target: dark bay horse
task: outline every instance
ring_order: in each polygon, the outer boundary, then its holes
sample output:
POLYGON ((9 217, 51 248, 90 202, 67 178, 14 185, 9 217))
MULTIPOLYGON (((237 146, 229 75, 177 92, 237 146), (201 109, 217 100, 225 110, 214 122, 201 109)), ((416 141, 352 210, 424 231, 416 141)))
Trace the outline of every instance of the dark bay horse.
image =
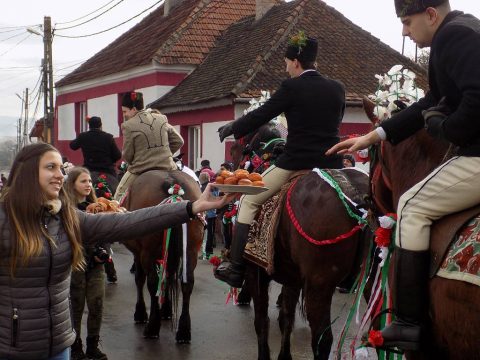
MULTIPOLYGON (((280 306, 279 323, 282 334, 281 349, 278 360, 292 360, 290 349, 290 338, 294 322, 297 302, 302 292, 303 310, 310 325, 312 338, 311 342, 315 360, 328 359, 333 339, 331 330, 330 309, 333 294, 337 285, 359 267, 358 263, 366 249, 365 233, 361 231, 346 239, 334 244, 321 246, 312 244, 294 227, 287 208, 283 207, 275 241, 275 273, 270 277, 263 269, 248 261, 246 285, 253 297, 255 312, 255 326, 258 343, 258 360, 270 360, 270 351, 268 343, 269 326, 268 309, 269 302, 268 293, 269 281, 274 280, 282 285, 282 298, 276 303, 280 306)), ((358 224, 350 217, 335 191, 315 173, 311 172, 299 178, 291 194, 292 209, 305 232, 310 236, 320 240, 331 239, 348 232, 358 224)), ((257 149, 261 143, 268 143, 272 138, 279 137, 279 132, 267 124, 232 146, 231 151, 232 158, 237 167, 242 161, 246 144, 253 144, 247 152, 257 149)), ((368 175, 353 169, 344 169, 345 176, 361 194, 368 194, 368 175)))
MULTIPOLYGON (((429 282, 430 307, 429 314, 430 315, 429 334, 422 352, 405 354, 408 359, 480 359, 480 343, 478 332, 480 325, 480 287, 464 282, 442 278, 435 275, 429 282)), ((427 134, 425 130, 421 130, 415 135, 394 146, 387 142, 383 142, 380 146, 380 159, 381 175, 374 186, 373 197, 377 206, 389 212, 395 212, 401 195, 412 186, 424 178, 435 168, 448 158, 450 149, 448 144, 433 138, 427 134)), ((367 115, 374 124, 377 120, 373 114, 373 105, 368 99, 364 99, 364 105, 367 115)), ((432 236, 436 235, 435 224, 432 230, 432 236)), ((432 243, 436 238, 431 238, 432 243)))
MULTIPOLYGON (((172 311, 176 309, 178 297, 178 288, 181 281, 182 303, 182 308, 176 335, 177 342, 184 343, 189 343, 191 339, 191 323, 189 310, 190 298, 194 284, 194 270, 197 264, 198 252, 203 240, 204 225, 200 219, 195 219, 187 222, 187 245, 185 250, 182 239, 183 234, 182 226, 178 226, 172 229, 170 244, 168 252, 167 281, 167 286, 165 302, 160 310, 157 293, 158 277, 156 266, 157 260, 162 258, 162 244, 163 232, 155 233, 139 238, 129 240, 123 243, 133 253, 136 268, 135 275, 135 280, 137 288, 137 300, 134 318, 136 323, 147 323, 144 332, 144 338, 158 338, 160 329, 161 319, 171 317, 172 311), (149 318, 147 315, 143 293, 144 282, 146 281, 151 301, 149 318), (182 269, 186 270, 182 277, 182 269)), ((130 188, 125 203, 127 210, 134 210, 158 204, 168 197, 168 188, 174 184, 178 184, 186 191, 182 199, 195 201, 201 195, 200 188, 193 178, 181 171, 172 171, 152 170, 139 175, 130 188)))
MULTIPOLYGON (((364 252, 366 230, 360 231, 345 239, 332 244, 316 245, 308 240, 307 236, 316 240, 332 240, 351 231, 359 223, 349 216, 336 191, 314 172, 309 172, 297 181, 291 192, 291 207, 302 229, 308 236, 301 235, 294 225, 287 206, 283 207, 275 240, 274 254, 274 273, 269 277, 266 272, 253 263, 247 265, 247 281, 253 298, 255 310, 255 326, 258 343, 258 360, 270 360, 270 351, 268 343, 269 324, 268 311, 268 286, 271 279, 283 285, 282 290, 283 297, 278 321, 282 335, 281 348, 278 359, 283 360, 292 359, 290 348, 290 338, 295 318, 296 305, 302 293, 303 309, 311 329, 311 344, 315 360, 328 360, 333 339, 331 328, 330 310, 333 294, 337 285, 355 269, 358 259, 364 252)), ((343 169, 345 176, 360 193, 366 194, 368 190, 368 175, 354 169, 343 169)))

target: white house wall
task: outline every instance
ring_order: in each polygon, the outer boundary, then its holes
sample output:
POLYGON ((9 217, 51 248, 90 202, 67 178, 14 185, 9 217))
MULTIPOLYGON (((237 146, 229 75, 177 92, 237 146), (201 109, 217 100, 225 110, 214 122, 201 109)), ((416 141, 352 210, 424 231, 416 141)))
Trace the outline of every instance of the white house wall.
POLYGON ((134 89, 137 91, 142 93, 144 98, 144 103, 146 107, 149 103, 150 103, 157 100, 162 97, 167 93, 174 87, 172 86, 150 86, 152 87, 147 87, 139 89, 134 89))
POLYGON ((220 166, 225 160, 225 148, 224 144, 220 143, 219 137, 217 131, 219 127, 224 125, 229 122, 223 121, 221 122, 203 123, 201 132, 202 136, 202 147, 203 152, 201 158, 210 160, 212 169, 215 171, 219 170, 220 166))
POLYGON ((76 137, 75 130, 75 108, 74 104, 67 104, 58 107, 58 140, 71 140, 76 137))
POLYGON ((91 99, 88 100, 87 104, 88 116, 97 116, 101 117, 102 121, 102 127, 103 131, 110 133, 115 137, 119 137, 118 114, 118 94, 114 94, 91 99))

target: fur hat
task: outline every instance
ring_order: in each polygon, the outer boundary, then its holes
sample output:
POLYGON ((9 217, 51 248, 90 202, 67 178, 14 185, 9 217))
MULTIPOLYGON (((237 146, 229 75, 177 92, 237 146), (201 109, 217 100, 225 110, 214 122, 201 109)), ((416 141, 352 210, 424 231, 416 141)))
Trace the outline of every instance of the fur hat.
POLYGON ((313 38, 307 37, 303 31, 299 31, 298 33, 290 38, 288 45, 286 50, 285 57, 291 60, 296 59, 301 62, 315 62, 317 55, 318 48, 318 44, 317 40, 313 38))
POLYGON ((87 120, 90 129, 97 129, 102 127, 102 122, 100 117, 96 116, 93 116, 87 119, 87 120))
POLYGON ((395 0, 395 5, 396 13, 398 17, 408 16, 425 11, 429 7, 435 7, 447 2, 449 0, 395 0))
POLYGON ((127 92, 122 95, 122 107, 126 107, 130 109, 135 108, 138 110, 142 110, 144 108, 143 95, 143 94, 139 92, 131 91, 132 92, 127 92))

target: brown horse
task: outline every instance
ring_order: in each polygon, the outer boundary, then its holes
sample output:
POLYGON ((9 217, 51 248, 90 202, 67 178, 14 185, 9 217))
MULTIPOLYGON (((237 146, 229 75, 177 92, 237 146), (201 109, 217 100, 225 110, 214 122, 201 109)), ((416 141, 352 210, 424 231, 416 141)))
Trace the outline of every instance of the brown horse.
MULTIPOLYGON (((172 316, 172 307, 175 312, 178 298, 178 285, 181 281, 182 301, 182 310, 177 329, 176 340, 181 343, 189 343, 191 339, 191 323, 189 310, 190 298, 194 284, 194 270, 197 264, 197 255, 203 239, 203 224, 200 219, 195 219, 187 223, 187 248, 183 249, 182 232, 182 226, 178 226, 172 229, 170 244, 168 251, 167 283, 166 296, 161 312, 157 296, 158 276, 156 269, 156 261, 162 258, 163 251, 162 244, 163 232, 155 233, 140 238, 128 240, 123 244, 133 253, 136 268, 135 275, 135 280, 137 288, 137 300, 134 318, 136 323, 147 323, 144 330, 144 338, 158 338, 161 324, 161 318, 168 318, 172 316), (151 300, 150 311, 150 316, 147 315, 143 293, 144 282, 146 281, 151 300), (182 269, 186 269, 186 273, 181 279, 182 269)), ((173 171, 151 170, 140 175, 130 187, 125 204, 128 210, 134 210, 158 204, 168 197, 168 188, 174 184, 179 184, 185 191, 184 199, 194 201, 201 195, 199 186, 193 178, 181 171, 173 171)))
MULTIPOLYGON (((480 287, 464 282, 446 279, 436 276, 431 279, 429 284, 430 304, 430 314, 429 336, 421 353, 412 353, 406 354, 408 359, 478 359, 480 355, 480 341, 478 337, 478 330, 480 326, 480 287)), ((381 171, 373 187, 373 197, 377 206, 388 212, 395 212, 400 197, 405 191, 424 178, 436 167, 449 156, 449 145, 429 136, 425 130, 420 130, 417 134, 394 146, 387 142, 383 142, 380 146, 380 159, 379 164, 381 171)), ((374 105, 365 98, 364 105, 367 114, 374 124, 376 120, 372 111, 374 105)), ((436 235, 435 224, 432 230, 432 236, 436 235)))
MULTIPOLYGON (((302 292, 303 308, 311 329, 311 344, 315 360, 328 359, 333 339, 331 328, 330 310, 333 294, 337 285, 356 268, 357 253, 362 253, 364 232, 360 231, 342 241, 326 245, 316 245, 308 241, 306 237, 301 235, 293 223, 287 207, 284 206, 280 215, 279 226, 275 240, 274 273, 270 276, 262 269, 252 263, 247 264, 248 282, 255 306, 255 326, 258 343, 258 359, 265 360, 270 358, 270 351, 268 343, 269 322, 268 313, 268 286, 271 279, 283 285, 282 292, 283 296, 278 320, 282 335, 281 348, 278 359, 283 360, 292 359, 290 349, 290 337, 293 327, 298 299, 302 292)), ((333 239, 352 230, 358 224, 348 214, 336 191, 315 173, 311 171, 297 181, 291 193, 291 207, 301 227, 308 236, 317 240, 333 239)), ((344 175, 360 193, 366 194, 368 190, 368 175, 353 169, 343 169, 344 175)))

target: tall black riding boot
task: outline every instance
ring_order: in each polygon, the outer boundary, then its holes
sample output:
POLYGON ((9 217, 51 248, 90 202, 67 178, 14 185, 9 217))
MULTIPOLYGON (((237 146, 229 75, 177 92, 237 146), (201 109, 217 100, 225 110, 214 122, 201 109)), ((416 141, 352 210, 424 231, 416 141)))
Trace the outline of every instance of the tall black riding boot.
POLYGON ((395 252, 395 301, 396 319, 387 327, 381 332, 384 339, 383 347, 395 347, 404 350, 411 350, 415 351, 420 349, 421 335, 425 321, 428 315, 428 280, 429 258, 429 251, 412 251, 396 247, 395 252))
POLYGON ((229 284, 230 286, 238 288, 242 287, 245 273, 245 260, 243 257, 245 246, 248 239, 248 234, 250 226, 247 224, 237 223, 234 229, 234 233, 231 246, 231 251, 230 255, 232 263, 224 262, 219 265, 214 274, 216 278, 229 284))
POLYGON ((89 359, 102 360, 108 360, 108 359, 105 353, 101 352, 98 347, 99 340, 99 336, 87 336, 86 341, 87 345, 86 346, 86 355, 89 359))

